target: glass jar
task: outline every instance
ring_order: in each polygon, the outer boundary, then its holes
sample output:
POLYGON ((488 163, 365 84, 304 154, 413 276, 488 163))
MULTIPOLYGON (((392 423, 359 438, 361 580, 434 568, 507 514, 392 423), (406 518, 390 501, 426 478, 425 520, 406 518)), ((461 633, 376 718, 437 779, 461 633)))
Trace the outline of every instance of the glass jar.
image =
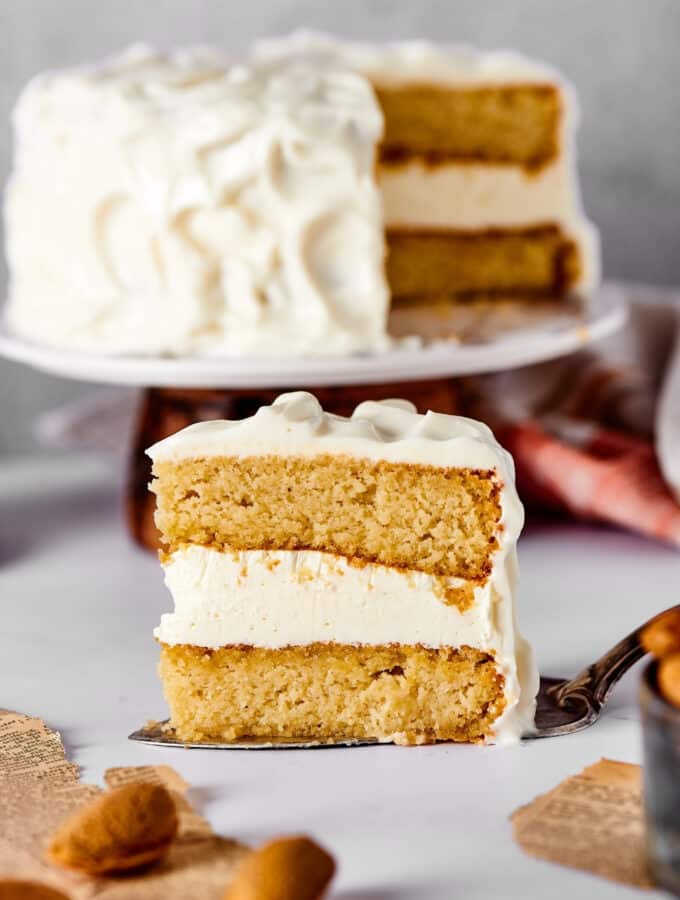
POLYGON ((651 873, 658 884, 675 895, 680 897, 680 710, 661 697, 657 684, 657 663, 655 659, 644 669, 640 690, 640 698, 643 744, 643 784, 648 856, 651 873))

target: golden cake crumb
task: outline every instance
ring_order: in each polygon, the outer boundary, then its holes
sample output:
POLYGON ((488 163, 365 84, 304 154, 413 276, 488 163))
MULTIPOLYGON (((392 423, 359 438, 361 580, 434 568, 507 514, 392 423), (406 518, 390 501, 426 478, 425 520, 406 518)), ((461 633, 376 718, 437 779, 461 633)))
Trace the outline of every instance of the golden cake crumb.
POLYGON ((553 161, 558 153, 562 104, 557 86, 549 84, 521 84, 492 86, 452 87, 430 84, 412 84, 395 86, 378 86, 376 93, 385 119, 385 132, 380 149, 381 165, 398 165, 414 158, 421 159, 431 166, 449 162, 511 164, 518 165, 531 172, 537 172, 553 161))
POLYGON ((433 298, 456 298, 465 299, 519 296, 526 298, 560 297, 579 279, 581 265, 576 244, 555 225, 521 228, 500 228, 469 232, 443 229, 391 229, 387 235, 388 252, 386 272, 395 303, 432 302, 433 298))
POLYGON ((486 736, 505 706, 504 681, 491 655, 469 647, 432 649, 417 645, 360 646, 326 643, 270 649, 246 646, 227 646, 214 650, 187 645, 161 646, 160 672, 176 735, 183 741, 293 738, 301 741, 325 739, 371 739, 416 744, 441 740, 476 741, 486 736))
POLYGON ((324 551, 363 561, 484 582, 492 568, 491 556, 498 547, 497 534, 501 517, 500 484, 492 471, 373 461, 349 456, 322 454, 311 459, 297 456, 213 457, 155 462, 152 489, 157 495, 156 521, 170 552, 186 542, 228 550, 264 549, 324 551))

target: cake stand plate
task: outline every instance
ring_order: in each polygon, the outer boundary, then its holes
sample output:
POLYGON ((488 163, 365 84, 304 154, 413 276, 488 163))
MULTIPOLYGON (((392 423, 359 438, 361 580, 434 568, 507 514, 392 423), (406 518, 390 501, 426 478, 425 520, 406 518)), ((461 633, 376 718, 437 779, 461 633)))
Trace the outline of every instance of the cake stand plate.
POLYGON ((0 326, 0 355, 54 375, 85 381, 124 385, 187 388, 280 388, 306 384, 318 387, 410 381, 487 373, 535 363, 566 355, 615 333, 626 321, 625 287, 609 282, 603 284, 585 311, 576 304, 504 301, 487 304, 402 308, 391 313, 389 330, 398 340, 394 348, 383 352, 333 356, 285 357, 153 357, 99 354, 56 348, 32 342, 11 334, 6 326, 0 326), (420 341, 410 339, 411 334, 420 336, 420 341))

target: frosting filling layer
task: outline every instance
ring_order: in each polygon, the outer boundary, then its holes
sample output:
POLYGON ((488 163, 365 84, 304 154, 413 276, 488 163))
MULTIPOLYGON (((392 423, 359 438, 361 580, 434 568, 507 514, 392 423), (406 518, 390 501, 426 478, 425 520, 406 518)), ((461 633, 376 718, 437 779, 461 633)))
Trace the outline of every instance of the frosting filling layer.
POLYGON ((471 608, 461 614, 456 598, 468 584, 461 579, 441 577, 374 564, 358 564, 337 555, 315 551, 279 551, 253 550, 226 552, 189 544, 173 553, 164 564, 166 583, 175 600, 175 613, 163 615, 155 636, 165 644, 183 643, 212 648, 233 644, 248 644, 272 648, 319 642, 362 644, 416 643, 429 647, 468 645, 477 649, 495 651, 499 642, 493 618, 493 589, 489 581, 484 587, 469 586, 475 597, 471 608))

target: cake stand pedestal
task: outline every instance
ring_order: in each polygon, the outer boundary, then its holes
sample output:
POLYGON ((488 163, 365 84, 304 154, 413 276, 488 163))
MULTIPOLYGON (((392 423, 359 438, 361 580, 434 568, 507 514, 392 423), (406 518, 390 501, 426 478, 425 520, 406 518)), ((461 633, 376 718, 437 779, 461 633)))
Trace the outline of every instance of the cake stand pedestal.
MULTIPOLYGON (((228 390, 215 389, 148 388, 143 391, 130 452, 125 499, 127 523, 134 540, 144 547, 156 550, 159 546, 159 534, 154 523, 155 496, 147 490, 151 477, 151 461, 145 453, 146 448, 185 427, 199 421, 219 419, 241 419, 252 415, 263 405, 269 405, 285 389, 277 388, 228 390)), ((286 390, 308 390, 315 394, 325 410, 340 415, 349 416, 358 404, 365 401, 397 397, 409 400, 423 413, 429 409, 448 414, 458 412, 458 388, 455 380, 446 378, 413 382, 325 387, 291 387, 286 390)))

